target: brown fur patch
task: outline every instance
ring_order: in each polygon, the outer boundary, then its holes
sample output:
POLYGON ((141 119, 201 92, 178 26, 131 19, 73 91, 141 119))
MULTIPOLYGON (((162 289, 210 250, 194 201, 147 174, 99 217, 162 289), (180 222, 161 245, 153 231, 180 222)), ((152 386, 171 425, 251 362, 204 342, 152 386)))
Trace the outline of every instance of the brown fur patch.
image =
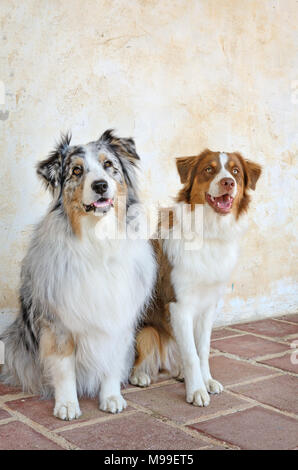
POLYGON ((136 339, 136 356, 135 367, 137 367, 149 356, 156 350, 159 352, 160 356, 163 356, 163 348, 160 336, 158 332, 153 326, 147 326, 138 332, 136 339))
POLYGON ((82 204, 83 190, 83 178, 79 185, 74 184, 70 183, 66 186, 63 192, 63 201, 64 207, 71 224, 74 234, 80 238, 81 236, 81 217, 85 216, 87 215, 83 208, 82 204))
POLYGON ((191 172, 196 165, 198 157, 196 156, 191 156, 189 157, 180 157, 176 159, 176 164, 177 168, 180 178, 182 184, 186 183, 188 179, 191 172))
POLYGON ((57 335, 48 327, 43 330, 40 341, 40 353, 42 358, 44 358, 53 355, 57 355, 63 357, 69 356, 73 353, 74 349, 74 339, 70 336, 62 336, 59 341, 57 335))
POLYGON ((168 207, 170 208, 162 208, 159 210, 158 217, 158 228, 157 232, 158 238, 162 239, 167 238, 166 236, 173 227, 176 221, 175 216, 174 208, 172 207, 168 207))
POLYGON ((257 181, 261 175, 262 169, 260 165, 251 161, 247 160, 244 160, 245 164, 246 170, 248 177, 248 186, 253 190, 255 190, 257 181))
MULTIPOLYGON (((158 318, 161 313, 166 313, 164 311, 167 304, 176 300, 174 290, 171 283, 171 279, 172 265, 169 260, 163 249, 163 240, 152 240, 152 243, 154 250, 158 267, 158 274, 155 289, 156 296, 157 300, 153 309, 154 311, 153 315, 156 315, 156 319, 158 323, 158 318)), ((164 326, 165 331, 170 332, 168 325, 170 319, 168 313, 166 315, 166 323, 164 326)))
POLYGON ((103 153, 100 153, 98 157, 99 161, 102 163, 104 163, 107 159, 107 155, 103 153))
POLYGON ((177 198, 177 202, 185 202, 191 205, 191 209, 194 210, 195 204, 205 204, 205 195, 208 190, 212 180, 219 170, 219 152, 213 152, 206 148, 200 155, 193 157, 183 157, 182 159, 178 158, 176 161, 178 171, 180 175, 181 181, 185 186, 180 191, 177 198), (211 167, 212 171, 208 173, 204 170, 208 167, 211 167), (182 164, 183 170, 181 174, 181 166, 182 164))
POLYGON ((171 281, 171 275, 172 267, 167 257, 163 252, 161 240, 151 240, 153 246, 158 266, 158 273, 155 290, 154 302, 148 308, 143 326, 137 336, 137 359, 135 365, 136 368, 147 356, 152 354, 157 347, 161 357, 162 361, 166 352, 168 343, 173 337, 170 322, 170 315, 168 305, 170 302, 175 301, 175 296, 171 281))
POLYGON ((126 210, 127 192, 127 186, 124 179, 122 183, 115 181, 116 183, 117 190, 115 195, 114 204, 114 205, 116 216, 118 220, 118 231, 123 232, 125 228, 126 224, 126 216, 127 208, 126 210))
POLYGON ((236 152, 229 155, 236 160, 237 167, 241 169, 241 177, 235 177, 238 186, 237 195, 234 201, 233 210, 237 218, 245 212, 247 211, 250 201, 250 197, 247 192, 248 188, 249 189, 255 190, 257 180, 258 180, 261 174, 262 170, 260 165, 245 159, 240 153, 236 152))

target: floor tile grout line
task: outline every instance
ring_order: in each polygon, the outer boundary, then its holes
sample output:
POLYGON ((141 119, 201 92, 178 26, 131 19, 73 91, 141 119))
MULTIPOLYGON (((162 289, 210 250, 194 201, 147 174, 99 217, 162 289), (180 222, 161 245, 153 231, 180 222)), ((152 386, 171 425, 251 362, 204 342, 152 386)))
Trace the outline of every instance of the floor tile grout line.
MULTIPOLYGON (((248 358, 240 357, 234 354, 217 350, 220 354, 218 355, 231 359, 237 360, 238 362, 242 362, 251 365, 262 368, 262 367, 268 369, 273 369, 273 372, 275 372, 275 368, 272 366, 267 364, 261 363, 256 361, 255 358, 248 358)), ((286 371, 282 369, 280 369, 280 373, 284 375, 291 375, 296 377, 298 375, 290 371, 286 371)), ((289 350, 285 351, 284 352, 284 353, 289 352, 291 351, 289 350)))
POLYGON ((240 329, 230 327, 230 328, 232 331, 236 331, 245 335, 250 335, 266 340, 283 345, 284 345, 288 344, 282 338, 284 337, 278 337, 266 336, 261 334, 248 331, 238 330, 240 329))
POLYGON ((252 379, 245 380, 241 382, 238 382, 226 385, 225 387, 224 385, 224 390, 228 390, 231 388, 229 387, 243 386, 260 382, 264 381, 267 379, 271 379, 285 375, 279 372, 277 372, 272 374, 258 377, 256 377, 252 379))
POLYGON ((220 445, 225 447, 228 450, 241 450, 241 447, 234 444, 228 441, 222 440, 219 439, 220 438, 215 438, 214 436, 203 430, 198 430, 199 433, 200 431, 200 435, 203 439, 203 436, 208 439, 218 439, 218 441, 215 445, 218 445, 218 443, 222 443, 220 445))
POLYGON ((62 437, 57 435, 48 429, 44 426, 32 420, 16 410, 12 410, 7 406, 3 403, 2 408, 8 412, 14 417, 16 418, 15 421, 21 422, 48 439, 61 447, 66 450, 80 450, 80 448, 74 445, 66 440, 62 437))
POLYGON ((142 412, 150 416, 158 421, 163 423, 169 426, 180 430, 186 434, 190 435, 195 438, 203 440, 212 445, 222 445, 220 440, 209 438, 204 437, 198 432, 184 426, 184 424, 179 424, 174 421, 159 414, 148 408, 142 406, 133 402, 129 402, 130 406, 133 406, 137 411, 142 412))
POLYGON ((86 421, 72 421, 72 424, 53 429, 54 430, 50 431, 56 434, 71 430, 85 427, 90 425, 90 426, 95 424, 109 422, 129 416, 134 414, 137 412, 134 410, 130 410, 130 411, 112 414, 107 414, 107 416, 96 418, 91 419, 86 421))
POLYGON ((169 385, 177 383, 177 382, 173 377, 172 379, 168 379, 163 382, 153 383, 152 383, 147 387, 140 387, 134 386, 136 387, 125 389, 127 390, 122 390, 123 395, 126 395, 130 393, 144 391, 152 389, 159 388, 163 386, 169 385))
POLYGON ((297 373, 291 371, 287 371, 276 366, 269 365, 264 363, 260 363, 265 366, 269 366, 272 370, 272 372, 274 371, 278 372, 282 375, 284 376, 284 375, 293 377, 298 378, 298 374, 295 374, 297 373))
POLYGON ((213 446, 211 445, 208 445, 201 447, 197 450, 201 450, 199 451, 203 450, 207 450, 212 449, 213 446))
MULTIPOLYGON (((286 335, 283 337, 286 341, 298 339, 298 330, 297 333, 293 333, 288 335, 286 335)), ((297 326, 297 331, 298 329, 298 324, 297 326)))
POLYGON ((4 403, 11 401, 31 398, 36 396, 37 395, 33 395, 25 394, 21 392, 21 393, 16 394, 12 394, 0 395, 0 406, 4 403))
POLYGON ((204 432, 200 430, 196 430, 190 427, 181 426, 179 429, 180 429, 186 433, 194 437, 198 437, 202 440, 206 440, 206 442, 208 442, 213 445, 219 445, 223 447, 228 448, 228 450, 238 450, 239 446, 236 445, 223 440, 214 436, 208 435, 204 433, 204 432))
POLYGON ((195 420, 190 420, 184 423, 185 426, 190 426, 194 424, 206 421, 224 416, 228 416, 228 415, 237 413, 244 410, 252 408, 255 405, 247 404, 243 404, 242 408, 240 406, 226 410, 219 411, 215 413, 208 415, 200 417, 202 418, 193 419, 195 420))
MULTIPOLYGON (((149 387, 135 387, 124 389, 121 390, 122 394, 125 395, 129 393, 161 387, 165 385, 168 385, 177 383, 177 382, 174 378, 170 378, 160 382, 156 383, 152 383, 149 387)), ((19 393, 11 394, 0 395, 0 405, 1 407, 1 403, 18 400, 32 398, 37 396, 39 395, 30 394, 26 394, 22 392, 19 393)))
POLYGON ((252 358, 243 357, 236 355, 236 354, 218 350, 214 348, 212 348, 212 349, 217 351, 217 355, 229 355, 230 357, 231 358, 236 359, 240 361, 251 361, 258 362, 262 360, 267 360, 282 357, 293 352, 293 349, 288 349, 284 351, 277 353, 272 353, 260 356, 255 356, 252 358))
MULTIPOLYGON (((263 361, 265 361, 273 359, 278 359, 284 356, 282 355, 283 356, 278 356, 272 357, 262 356, 254 358, 255 361, 259 363, 263 363, 261 364, 264 365, 271 367, 276 367, 262 362, 263 361)), ((283 369, 280 369, 287 373, 295 375, 297 375, 298 374, 292 371, 287 371, 283 369)), ((288 353, 290 352, 289 350, 288 353)))
POLYGON ((233 338, 235 338, 245 335, 245 333, 239 334, 241 333, 237 334, 222 337, 218 338, 216 338, 212 339, 211 337, 211 345, 212 343, 212 342, 222 340, 233 338))
POLYGON ((288 320, 283 320, 282 318, 278 319, 280 318, 270 318, 275 321, 284 323, 292 325, 294 325, 298 326, 298 323, 296 322, 295 322, 288 320))
POLYGON ((12 422, 15 422, 16 420, 16 418, 15 418, 11 416, 9 418, 5 418, 0 420, 0 429, 2 425, 12 422))
POLYGON ((272 405, 267 404, 247 396, 240 392, 239 393, 231 390, 227 392, 235 397, 239 398, 239 397, 257 406, 274 411, 282 415, 284 415, 292 418, 298 421, 298 415, 294 413, 292 413, 286 410, 282 410, 272 405))
POLYGON ((257 356, 252 360, 257 361, 264 360, 273 359, 281 357, 288 355, 292 352, 293 352, 293 349, 288 349, 288 350, 277 353, 274 353, 261 356, 257 356))

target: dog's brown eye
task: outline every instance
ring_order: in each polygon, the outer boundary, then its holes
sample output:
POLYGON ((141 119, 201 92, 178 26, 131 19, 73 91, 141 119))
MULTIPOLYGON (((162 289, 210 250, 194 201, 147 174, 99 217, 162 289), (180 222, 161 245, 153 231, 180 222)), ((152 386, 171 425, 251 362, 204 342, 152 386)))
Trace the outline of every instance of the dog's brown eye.
POLYGON ((237 168, 233 168, 232 173, 234 174, 238 174, 239 173, 239 169, 237 168))
POLYGON ((112 166, 112 162, 110 161, 105 161, 104 164, 104 168, 108 168, 112 166))
POLYGON ((77 176, 80 176, 81 175, 83 171, 81 167, 75 167, 73 170, 73 174, 77 176))
POLYGON ((206 168, 205 171, 207 173, 211 173, 212 171, 212 167, 210 166, 206 168))

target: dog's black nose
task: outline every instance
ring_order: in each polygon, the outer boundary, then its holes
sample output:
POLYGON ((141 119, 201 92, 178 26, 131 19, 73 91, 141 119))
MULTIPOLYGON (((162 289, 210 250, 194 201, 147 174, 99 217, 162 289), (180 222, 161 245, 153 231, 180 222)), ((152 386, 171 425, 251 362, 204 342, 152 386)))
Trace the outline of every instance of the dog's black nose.
POLYGON ((91 188, 98 194, 103 194, 107 191, 108 187, 108 183, 104 180, 97 180, 92 183, 91 188))

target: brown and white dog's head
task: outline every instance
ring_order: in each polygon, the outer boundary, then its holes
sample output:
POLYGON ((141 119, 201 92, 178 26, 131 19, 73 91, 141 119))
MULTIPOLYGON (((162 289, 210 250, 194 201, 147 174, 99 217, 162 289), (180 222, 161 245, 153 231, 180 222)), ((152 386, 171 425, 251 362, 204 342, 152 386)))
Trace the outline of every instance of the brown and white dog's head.
POLYGON ((184 186, 178 196, 178 201, 188 203, 193 206, 196 204, 208 204, 217 214, 224 215, 234 213, 236 218, 247 209, 250 199, 247 193, 248 189, 255 189, 257 181, 261 173, 261 167, 257 164, 245 159, 238 153, 213 152, 208 149, 196 156, 176 158, 176 162, 181 181, 184 186))
POLYGON ((51 190, 55 200, 55 206, 53 210, 61 210, 68 216, 74 233, 80 235, 80 219, 84 216, 103 216, 116 206, 120 196, 126 199, 126 207, 138 201, 135 169, 138 156, 133 139, 116 137, 111 130, 107 130, 98 140, 84 145, 70 146, 70 135, 63 136, 61 141, 47 159, 39 163, 37 167, 37 173, 51 190))

